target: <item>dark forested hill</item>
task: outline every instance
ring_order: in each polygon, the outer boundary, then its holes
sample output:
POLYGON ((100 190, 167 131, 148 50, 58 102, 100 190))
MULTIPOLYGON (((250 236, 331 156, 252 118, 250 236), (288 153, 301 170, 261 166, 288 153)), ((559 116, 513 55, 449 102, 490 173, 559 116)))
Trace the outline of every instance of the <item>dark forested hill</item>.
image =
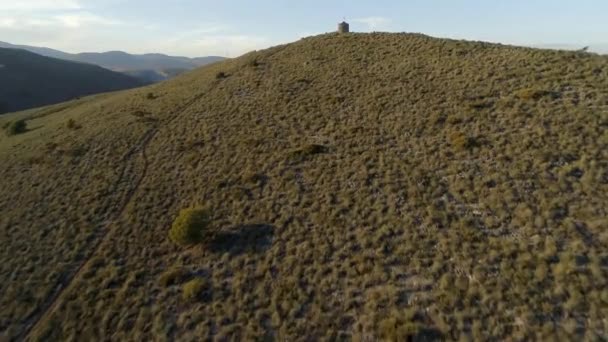
POLYGON ((15 111, 57 103, 65 101, 86 95, 132 88, 144 85, 142 81, 133 77, 88 64, 67 61, 38 55, 24 50, 0 48, 0 114, 15 111))
POLYGON ((143 54, 131 54, 120 51, 113 51, 97 53, 92 53, 88 52, 73 54, 43 47, 39 47, 23 45, 16 45, 4 42, 0 42, 0 48, 10 48, 23 49, 40 55, 72 61, 93 64, 115 71, 127 74, 140 79, 145 82, 156 82, 166 80, 176 76, 182 73, 205 65, 224 60, 224 57, 215 56, 211 56, 192 58, 177 56, 171 56, 157 53, 143 54))

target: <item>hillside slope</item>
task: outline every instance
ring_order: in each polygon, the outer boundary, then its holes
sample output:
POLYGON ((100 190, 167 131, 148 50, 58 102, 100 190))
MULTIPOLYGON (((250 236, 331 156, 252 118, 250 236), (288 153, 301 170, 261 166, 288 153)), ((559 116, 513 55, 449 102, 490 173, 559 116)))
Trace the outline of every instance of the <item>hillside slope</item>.
POLYGON ((138 55, 130 54, 120 51, 113 51, 97 53, 84 53, 72 54, 48 48, 23 45, 15 45, 8 43, 0 42, 0 48, 4 48, 23 49, 41 55, 66 60, 97 65, 107 69, 127 74, 135 77, 146 83, 162 81, 176 76, 187 71, 209 64, 224 60, 224 57, 212 56, 192 58, 177 56, 170 56, 162 54, 146 54, 138 55))
POLYGON ((494 340, 515 339, 595 339, 608 333, 608 58, 584 53, 548 51, 431 38, 419 34, 375 34, 321 35, 216 64, 153 86, 90 98, 0 118, 0 125, 26 118, 29 132, 0 139, 0 332, 11 339, 86 340, 260 340, 361 340, 423 338, 494 340), (174 245, 166 235, 180 209, 197 206, 211 207, 221 234, 208 244, 185 249, 174 245))
POLYGON ((0 48, 0 114, 58 103, 73 99, 82 96, 105 92, 121 90, 142 86, 144 83, 135 78, 108 70, 100 67, 81 63, 70 62, 38 55, 24 50, 8 49, 0 48))

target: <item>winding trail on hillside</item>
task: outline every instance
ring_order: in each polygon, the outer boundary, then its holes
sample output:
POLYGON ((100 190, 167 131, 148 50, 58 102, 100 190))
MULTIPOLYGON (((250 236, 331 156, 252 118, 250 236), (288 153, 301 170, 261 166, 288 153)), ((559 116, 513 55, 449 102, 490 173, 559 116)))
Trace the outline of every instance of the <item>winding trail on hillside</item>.
MULTIPOLYGON (((122 159, 124 165, 118 178, 110 188, 114 191, 118 191, 123 183, 127 183, 127 190, 121 201, 116 206, 116 210, 112 210, 114 206, 109 207, 108 212, 114 212, 110 219, 106 220, 102 225, 93 235, 97 237, 91 249, 91 253, 78 263, 72 272, 66 272, 59 280, 53 292, 25 322, 25 328, 15 339, 20 340, 33 340, 45 321, 51 318, 52 314, 56 311, 76 282, 89 267, 94 256, 98 254, 106 243, 114 230, 112 226, 121 218, 147 174, 148 168, 148 161, 146 153, 147 146, 159 132, 161 124, 157 124, 148 129, 135 145, 126 153, 122 159), (141 157, 142 165, 141 174, 137 174, 138 157, 141 157)), ((174 111, 168 120, 161 123, 165 126, 173 122, 202 97, 204 93, 196 96, 174 111)))

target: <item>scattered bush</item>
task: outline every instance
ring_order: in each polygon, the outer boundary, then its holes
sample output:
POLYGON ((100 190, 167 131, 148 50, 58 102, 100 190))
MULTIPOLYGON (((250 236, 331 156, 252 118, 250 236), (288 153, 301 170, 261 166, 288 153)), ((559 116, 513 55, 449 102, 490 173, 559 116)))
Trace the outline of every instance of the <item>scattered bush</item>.
POLYGON ((7 134, 10 136, 21 134, 26 132, 27 130, 27 125, 26 120, 22 119, 9 123, 5 129, 7 134))
POLYGON ((295 150, 290 153, 289 156, 290 159, 296 161, 300 161, 310 156, 320 154, 326 153, 330 150, 326 146, 317 144, 311 144, 299 149, 295 150))
POLYGON ((168 270, 161 274, 158 280, 161 286, 166 287, 180 283, 186 280, 190 273, 184 268, 180 267, 175 267, 177 268, 172 268, 168 270))
POLYGON ((204 292, 207 287, 206 282, 201 278, 196 278, 189 281, 182 286, 182 298, 187 301, 195 301, 201 298, 204 292))
POLYGON ((258 58, 254 58, 250 60, 247 63, 249 66, 254 68, 259 66, 260 64, 258 60, 256 59, 258 58))
POLYGON ((228 77, 226 73, 224 72, 218 72, 216 75, 216 79, 224 79, 228 77))
POLYGON ((78 158, 83 156, 88 152, 88 148, 85 146, 72 146, 64 151, 64 154, 69 156, 73 158, 78 158))
POLYGON ((472 102, 469 104, 469 108, 478 110, 491 108, 494 106, 494 102, 490 100, 479 100, 477 101, 472 102))
POLYGON ((66 122, 66 126, 68 129, 75 130, 80 128, 80 126, 76 124, 76 123, 74 119, 69 119, 67 123, 66 122))
POLYGON ((150 100, 153 100, 157 98, 157 97, 154 93, 150 92, 148 94, 147 92, 146 98, 150 100))
POLYGON ((418 334, 421 329, 420 324, 412 322, 408 322, 406 323, 400 322, 395 318, 389 318, 384 320, 379 323, 380 337, 385 341, 407 341, 411 340, 414 336, 418 334))
POLYGON ((150 112, 140 110, 136 110, 131 114, 137 117, 142 118, 147 116, 151 114, 150 112))
MULTIPOLYGON (((139 188, 142 196, 128 207, 133 228, 123 235, 139 237, 158 223, 158 213, 166 212, 178 198, 201 198, 233 212, 229 220, 240 225, 212 239, 213 244, 176 253, 172 242, 150 246, 149 239, 136 239, 131 253, 108 247, 96 255, 107 262, 85 278, 90 288, 84 294, 65 293, 75 298, 65 319, 48 318, 57 323, 51 330, 59 336, 82 323, 94 340, 102 338, 93 320, 86 317, 87 302, 103 301, 109 289, 118 297, 90 314, 109 318, 108 325, 116 328, 116 336, 184 336, 197 329, 202 339, 217 339, 223 329, 235 329, 243 340, 268 338, 265 333, 274 328, 284 340, 321 339, 328 333, 327 340, 471 340, 550 339, 543 331, 561 334, 567 318, 582 323, 576 336, 561 337, 582 341, 600 328, 607 304, 608 227, 604 206, 608 164, 601 158, 607 141, 608 114, 596 109, 607 104, 605 69, 600 76, 590 76, 605 60, 565 60, 562 53, 503 47, 470 51, 470 60, 452 59, 449 49, 459 49, 457 43, 429 44, 426 37, 415 46, 382 39, 382 48, 377 48, 375 35, 359 46, 338 46, 331 40, 316 45, 330 50, 288 49, 285 53, 261 53, 260 61, 272 61, 256 70, 242 64, 227 80, 214 80, 218 69, 204 69, 183 84, 153 91, 162 95, 157 110, 160 117, 212 85, 233 83, 228 89, 215 89, 195 102, 191 110, 167 124, 148 145, 147 173, 139 188), (563 100, 522 101, 514 95, 522 88, 564 89, 563 100), (154 289, 144 290, 149 279, 132 277, 146 269, 132 266, 149 264, 152 268, 171 262, 190 271, 165 268, 153 273, 154 289), (280 227, 272 240, 260 230, 241 225, 249 222, 270 222, 280 227), (131 324, 110 322, 115 312, 128 317, 128 310, 138 310, 142 315, 131 324), (179 177, 167 176, 171 164, 181 164, 179 177), (206 286, 185 284, 201 276, 206 286), (291 165, 290 152, 304 163, 291 165), (358 67, 367 64, 372 70, 362 75, 358 67), (494 101, 494 109, 474 101, 494 101), (177 291, 177 303, 166 299, 177 291), (124 257, 134 262, 114 263, 124 257)), ((63 133, 42 129, 14 139, 4 138, 5 202, 14 198, 14 206, 31 209, 31 220, 23 220, 22 210, 7 211, 5 233, 16 236, 8 241, 7 267, 23 264, 37 273, 17 272, 13 283, 24 285, 9 287, 0 321, 20 323, 47 298, 30 299, 37 294, 54 294, 51 287, 56 281, 36 281, 62 268, 57 259, 41 263, 49 244, 39 243, 54 237, 87 242, 88 230, 60 229, 50 235, 45 228, 50 220, 76 226, 96 220, 108 206, 106 189, 115 190, 117 196, 133 187, 120 183, 113 188, 116 164, 147 131, 141 123, 113 132, 104 126, 94 140, 112 149, 86 156, 81 166, 62 157, 75 143, 59 134, 69 132, 63 125, 73 117, 92 135, 93 129, 78 116, 63 116, 81 110, 70 106, 42 121, 59 120, 63 133), (83 196, 66 196, 82 183, 52 176, 90 168, 99 179, 82 174, 89 190, 83 196), (19 159, 42 155, 44 164, 27 172, 28 164, 19 159), (20 252, 20 241, 32 240, 29 245, 37 258, 20 252), (15 141, 41 135, 35 147, 15 141), (64 215, 63 207, 78 207, 79 215, 64 215)), ((142 118, 156 116, 143 111, 157 103, 145 99, 148 89, 141 91, 137 100, 118 96, 115 105, 103 100, 108 115, 123 113, 112 128, 137 121, 134 112, 142 118)), ((125 164, 125 179, 141 174, 139 154, 125 164)), ((178 210, 164 223, 167 235, 178 210)), ((211 227, 221 227, 212 211, 211 227)), ((66 243, 57 251, 71 255, 66 243)), ((38 117, 54 108, 36 111, 38 117)))
POLYGON ((169 233, 169 236, 172 241, 179 245, 186 246, 200 243, 212 236, 212 232, 208 229, 210 221, 210 214, 207 210, 201 209, 183 209, 173 223, 169 233))
POLYGON ((444 113, 433 113, 430 118, 431 121, 434 125, 441 126, 447 121, 447 115, 444 113))
POLYGON ((538 100, 544 97, 550 97, 553 99, 559 98, 559 93, 535 88, 525 88, 527 89, 522 89, 516 92, 515 96, 522 100, 538 100))
POLYGON ((442 336, 437 330, 426 327, 423 321, 423 317, 414 310, 407 310, 409 311, 398 312, 394 312, 378 322, 378 330, 376 335, 384 341, 425 341, 442 340, 442 336))
POLYGON ((471 150, 482 145, 481 143, 481 139, 478 137, 467 136, 461 132, 455 132, 450 135, 449 139, 452 146, 459 150, 471 150))
POLYGON ((52 152, 56 150, 59 146, 57 143, 53 142, 47 142, 45 145, 46 149, 48 152, 52 152))

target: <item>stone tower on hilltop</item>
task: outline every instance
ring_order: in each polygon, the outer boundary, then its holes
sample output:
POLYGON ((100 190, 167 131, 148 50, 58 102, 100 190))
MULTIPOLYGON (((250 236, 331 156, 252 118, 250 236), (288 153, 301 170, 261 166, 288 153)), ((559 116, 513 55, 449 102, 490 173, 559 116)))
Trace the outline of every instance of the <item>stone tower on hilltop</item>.
POLYGON ((338 33, 342 33, 342 34, 351 32, 350 31, 350 27, 348 23, 344 21, 338 24, 338 33))

